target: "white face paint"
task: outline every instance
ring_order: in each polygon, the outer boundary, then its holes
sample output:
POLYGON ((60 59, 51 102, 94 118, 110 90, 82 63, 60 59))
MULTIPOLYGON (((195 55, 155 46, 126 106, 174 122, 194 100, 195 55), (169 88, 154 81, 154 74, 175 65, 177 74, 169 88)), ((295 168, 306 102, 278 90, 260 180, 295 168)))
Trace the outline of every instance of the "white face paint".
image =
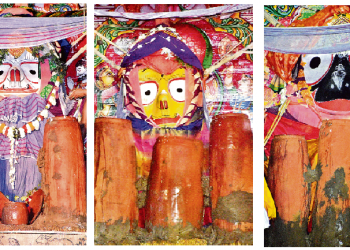
POLYGON ((305 80, 307 84, 315 84, 321 80, 323 78, 330 68, 332 64, 333 59, 333 55, 331 54, 308 54, 306 55, 302 55, 302 60, 305 64, 304 68, 305 80))
POLYGON ((10 54, 7 55, 0 66, 0 92, 21 93, 31 93, 35 92, 40 89, 40 80, 38 76, 38 69, 39 71, 38 62, 38 58, 33 57, 32 54, 25 50, 20 57, 16 58, 10 54))

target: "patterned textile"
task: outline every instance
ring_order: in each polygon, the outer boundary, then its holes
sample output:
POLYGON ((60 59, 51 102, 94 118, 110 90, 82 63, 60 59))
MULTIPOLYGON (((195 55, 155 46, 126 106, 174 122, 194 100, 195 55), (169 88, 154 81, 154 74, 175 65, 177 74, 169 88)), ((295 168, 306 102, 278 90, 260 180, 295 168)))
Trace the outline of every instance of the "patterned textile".
POLYGON ((336 6, 330 5, 319 11, 315 11, 314 15, 310 17, 301 20, 297 19, 290 23, 287 28, 273 27, 265 27, 264 36, 264 46, 265 50, 284 53, 311 54, 320 54, 333 53, 350 50, 350 6, 336 6), (288 27, 294 27, 291 29, 288 27))
POLYGON ((297 62, 299 58, 299 55, 293 54, 285 54, 274 52, 270 52, 270 50, 266 56, 266 57, 268 64, 269 67, 281 78, 286 82, 288 82, 292 80, 292 70, 297 62))
MULTIPOLYGON (((13 96, 7 97, 0 101, 0 123, 4 123, 8 126, 14 126, 18 128, 29 122, 33 121, 42 110, 45 109, 46 101, 37 94, 32 94, 23 98, 13 96)), ((36 159, 39 151, 42 146, 44 128, 46 120, 40 121, 40 126, 39 130, 26 135, 26 137, 18 139, 18 143, 15 149, 17 157, 28 157, 36 159)), ((2 134, 0 134, 0 159, 4 159, 8 160, 10 157, 10 142, 9 138, 2 134)), ((53 117, 53 116, 49 111, 49 117, 53 117)))
POLYGON ((41 45, 50 42, 52 42, 68 38, 80 34, 86 30, 86 17, 45 18, 40 18, 25 17, 21 18, 2 18, 1 23, 4 28, 0 29, 0 49, 16 48, 21 47, 29 47, 41 45))
MULTIPOLYGON (((16 169, 15 178, 15 189, 12 189, 9 181, 10 177, 9 175, 10 167, 9 161, 10 157, 10 151, 11 147, 9 138, 0 133, 0 190, 4 195, 9 196, 9 200, 14 200, 15 196, 21 197, 26 195, 27 192, 39 186, 41 179, 41 175, 36 164, 38 153, 43 143, 44 127, 46 122, 45 118, 40 124, 39 130, 33 131, 24 137, 17 140, 18 144, 15 144, 15 158, 14 165, 16 169)), ((29 122, 33 121, 37 116, 45 107, 46 101, 37 94, 31 94, 31 95, 21 98, 14 96, 7 97, 0 101, 0 121, 8 126, 14 126, 18 128, 29 122)), ((49 111, 49 118, 54 116, 49 111)))
POLYGON ((27 195, 27 192, 39 187, 41 182, 41 174, 37 165, 37 160, 32 158, 22 157, 17 160, 18 163, 15 164, 16 171, 15 176, 15 187, 13 190, 10 183, 10 178, 9 174, 10 169, 10 165, 8 160, 0 160, 0 191, 12 201, 17 201, 16 196, 20 198, 27 195))
MULTIPOLYGON (((164 50, 164 54, 168 52, 162 48, 168 48, 172 52, 179 58, 186 63, 195 67, 202 70, 202 66, 199 60, 196 56, 186 45, 186 44, 171 34, 167 34, 166 32, 161 31, 149 36, 143 40, 133 46, 124 58, 121 67, 127 67, 132 63, 138 60, 148 56, 162 49, 164 50)), ((170 57, 170 53, 168 56, 170 57)))
POLYGON ((138 13, 118 12, 114 12, 103 10, 95 10, 94 12, 95 16, 101 16, 120 17, 132 19, 147 20, 151 19, 164 18, 172 18, 176 17, 185 18, 191 18, 204 16, 208 16, 217 15, 223 13, 228 13, 237 11, 241 11, 252 7, 252 4, 236 4, 234 5, 228 5, 206 9, 199 9, 189 10, 181 12, 178 11, 174 12, 148 13, 138 13))

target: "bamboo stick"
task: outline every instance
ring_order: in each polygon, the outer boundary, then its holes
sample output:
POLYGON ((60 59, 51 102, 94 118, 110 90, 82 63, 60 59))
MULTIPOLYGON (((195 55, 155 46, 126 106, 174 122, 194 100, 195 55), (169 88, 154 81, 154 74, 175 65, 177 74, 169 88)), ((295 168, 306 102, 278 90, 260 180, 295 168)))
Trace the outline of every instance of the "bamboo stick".
POLYGON ((71 46, 73 47, 74 46, 86 36, 86 32, 84 32, 78 39, 73 42, 72 42, 71 46))
POLYGON ((272 24, 272 25, 276 27, 280 27, 282 26, 280 22, 277 20, 271 15, 266 11, 264 11, 264 18, 272 24))
POLYGON ((68 66, 77 58, 83 53, 86 51, 87 45, 84 46, 84 47, 80 49, 77 53, 75 53, 71 59, 66 62, 66 66, 68 66))
POLYGON ((105 56, 95 48, 94 51, 95 54, 108 63, 114 68, 119 70, 120 68, 121 67, 117 65, 112 61, 105 56))
POLYGON ((99 36, 99 37, 105 41, 109 44, 113 45, 114 46, 119 50, 123 52, 125 54, 128 52, 126 51, 125 50, 121 48, 117 45, 108 39, 100 33, 98 31, 94 30, 94 33, 99 36))
POLYGON ((220 67, 224 64, 228 62, 237 58, 243 54, 246 50, 254 48, 253 47, 253 42, 246 47, 239 51, 238 51, 234 54, 230 56, 228 56, 224 58, 214 65, 205 70, 204 74, 207 75, 211 74, 212 72, 220 67))

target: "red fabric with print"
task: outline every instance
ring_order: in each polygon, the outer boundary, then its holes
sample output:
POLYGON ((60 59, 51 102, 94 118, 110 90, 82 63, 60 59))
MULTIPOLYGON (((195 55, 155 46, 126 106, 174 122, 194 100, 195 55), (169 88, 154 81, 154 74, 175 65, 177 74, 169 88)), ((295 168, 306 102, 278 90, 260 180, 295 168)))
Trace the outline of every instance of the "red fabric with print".
POLYGON ((294 67, 298 60, 300 55, 296 54, 286 54, 275 52, 271 52, 270 50, 266 56, 266 58, 268 63, 268 67, 272 69, 278 76, 286 82, 292 81, 292 79, 291 74, 294 67))

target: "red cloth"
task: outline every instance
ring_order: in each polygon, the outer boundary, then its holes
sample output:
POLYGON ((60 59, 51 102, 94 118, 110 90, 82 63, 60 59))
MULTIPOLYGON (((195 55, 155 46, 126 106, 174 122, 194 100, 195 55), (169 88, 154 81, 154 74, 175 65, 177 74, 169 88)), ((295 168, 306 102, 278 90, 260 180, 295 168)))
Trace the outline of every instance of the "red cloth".
POLYGON ((209 225, 212 224, 212 211, 211 207, 204 207, 204 213, 203 226, 209 225))
MULTIPOLYGON (((265 152, 268 157, 270 154, 271 142, 275 135, 287 134, 290 135, 301 135, 305 136, 305 140, 316 139, 319 137, 319 128, 318 128, 295 121, 282 117, 274 131, 265 147, 265 152)), ((269 113, 267 113, 267 115, 265 119, 264 130, 264 137, 265 137, 269 130, 276 116, 276 115, 269 113)))
POLYGON ((300 55, 294 54, 285 54, 277 52, 274 52, 268 51, 266 58, 268 65, 278 76, 286 82, 292 81, 292 71, 296 64, 298 60, 300 55))
POLYGON ((140 208, 139 211, 139 219, 138 226, 141 228, 145 228, 145 208, 140 208))

